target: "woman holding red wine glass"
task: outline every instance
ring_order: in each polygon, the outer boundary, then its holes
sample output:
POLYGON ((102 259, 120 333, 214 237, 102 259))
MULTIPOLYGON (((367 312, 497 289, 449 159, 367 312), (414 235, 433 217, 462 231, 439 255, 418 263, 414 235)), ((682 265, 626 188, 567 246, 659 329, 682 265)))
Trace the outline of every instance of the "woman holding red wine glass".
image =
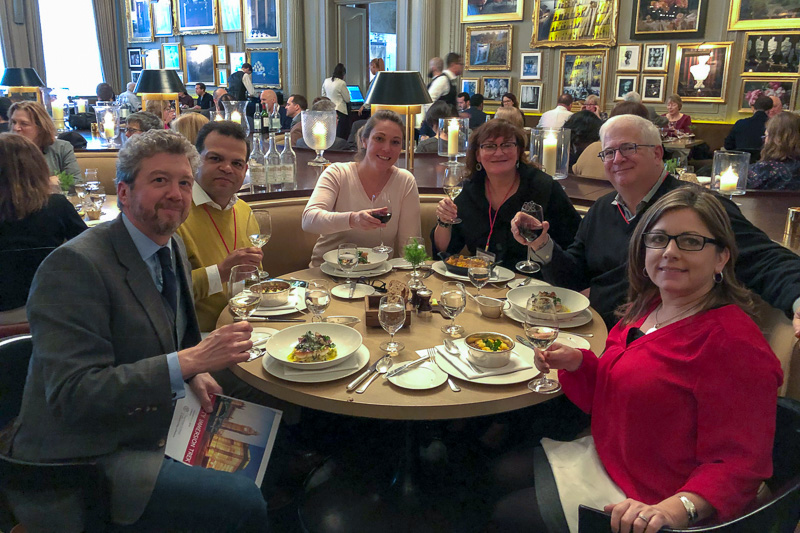
POLYGON ((337 249, 339 244, 349 242, 377 251, 383 250, 391 255, 392 251, 401 251, 408 238, 420 234, 420 205, 416 181, 411 173, 395 166, 404 142, 404 125, 398 114, 382 109, 372 115, 360 132, 362 148, 356 155, 354 162, 332 164, 321 175, 303 213, 302 226, 304 231, 320 235, 313 250, 310 266, 318 266, 323 263, 323 255, 328 251, 337 249))

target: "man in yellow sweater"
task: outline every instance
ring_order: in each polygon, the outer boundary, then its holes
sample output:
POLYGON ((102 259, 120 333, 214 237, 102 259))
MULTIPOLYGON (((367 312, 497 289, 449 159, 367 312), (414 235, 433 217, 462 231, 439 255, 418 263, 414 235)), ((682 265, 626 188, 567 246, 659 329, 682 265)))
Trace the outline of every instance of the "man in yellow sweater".
POLYGON ((193 188, 192 205, 189 216, 177 231, 185 243, 192 270, 192 279, 196 310, 201 331, 206 332, 214 330, 218 318, 228 301, 224 288, 230 275, 231 268, 236 265, 251 264, 260 267, 263 255, 261 248, 251 246, 248 235, 257 232, 257 223, 247 203, 237 198, 236 193, 242 186, 247 168, 250 148, 241 126, 227 121, 211 122, 203 126, 197 136, 196 147, 202 159, 193 188))

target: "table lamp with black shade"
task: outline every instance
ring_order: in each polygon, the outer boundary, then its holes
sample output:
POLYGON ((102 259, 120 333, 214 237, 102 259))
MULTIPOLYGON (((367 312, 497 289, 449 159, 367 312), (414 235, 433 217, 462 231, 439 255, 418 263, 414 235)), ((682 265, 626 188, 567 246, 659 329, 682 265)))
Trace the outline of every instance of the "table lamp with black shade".
POLYGON ((370 104, 373 111, 385 109, 393 111, 405 116, 406 126, 406 167, 409 171, 413 170, 414 147, 414 116, 422 111, 422 105, 432 102, 425 85, 419 72, 413 71, 380 71, 372 83, 365 100, 365 104, 370 104))
POLYGON ((17 67, 7 67, 4 72, 0 81, 0 85, 8 87, 8 97, 15 101, 22 100, 35 100, 40 103, 44 103, 40 88, 46 87, 44 83, 34 68, 30 67, 21 68, 17 67))
POLYGON ((144 69, 141 74, 133 93, 141 95, 142 101, 142 109, 146 111, 146 104, 147 100, 166 100, 175 102, 176 117, 180 114, 180 105, 178 99, 178 93, 185 90, 185 86, 175 70, 161 69, 144 69))

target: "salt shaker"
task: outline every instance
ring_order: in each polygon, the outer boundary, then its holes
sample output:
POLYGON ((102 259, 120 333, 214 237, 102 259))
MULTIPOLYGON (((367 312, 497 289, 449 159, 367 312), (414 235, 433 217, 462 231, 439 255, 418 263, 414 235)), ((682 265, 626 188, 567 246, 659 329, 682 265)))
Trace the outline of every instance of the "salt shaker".
POLYGON ((432 292, 429 288, 421 288, 417 290, 416 295, 418 304, 417 311, 418 316, 422 318, 427 318, 432 316, 432 308, 431 304, 432 292))

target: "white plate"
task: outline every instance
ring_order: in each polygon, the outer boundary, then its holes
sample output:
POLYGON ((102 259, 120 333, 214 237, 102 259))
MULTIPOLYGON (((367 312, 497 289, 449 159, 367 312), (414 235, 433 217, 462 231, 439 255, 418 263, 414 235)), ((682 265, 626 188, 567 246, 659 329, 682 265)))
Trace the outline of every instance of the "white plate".
MULTIPOLYGON (((359 264, 354 268, 353 272, 361 272, 371 270, 377 268, 386 262, 389 257, 387 253, 377 252, 373 251, 371 248, 359 247, 358 250, 367 253, 367 264, 359 264)), ((338 269, 338 249, 334 249, 329 251, 323 255, 323 260, 333 268, 338 269)))
MULTIPOLYGON (((271 328, 264 328, 258 327, 254 328, 251 334, 251 340, 254 345, 261 341, 271 338, 274 334, 278 333, 278 330, 271 328)), ((258 355, 254 357, 251 354, 249 361, 259 356, 258 355)), ((257 347, 259 348, 263 348, 263 344, 257 347)))
MULTIPOLYGON (((528 299, 534 294, 541 292, 554 292, 561 300, 563 305, 571 311, 557 313, 558 320, 567 320, 577 316, 589 307, 590 303, 588 298, 581 293, 561 287, 551 286, 528 286, 524 287, 519 287, 515 289, 511 289, 506 295, 513 307, 520 311, 525 310, 528 299)), ((531 314, 540 318, 546 318, 543 314, 535 313, 531 314)))
MULTIPOLYGON (((568 320, 559 320, 559 328, 572 328, 584 325, 592 321, 592 313, 590 309, 586 309, 574 317, 568 320)), ((522 323, 525 321, 524 315, 513 306, 507 306, 503 309, 503 313, 509 318, 515 321, 522 323)))
POLYGON ((320 383, 333 381, 350 376, 360 371, 369 363, 370 357, 369 350, 363 345, 356 350, 353 356, 357 361, 357 366, 348 370, 336 372, 333 368, 319 372, 310 371, 299 374, 286 375, 286 367, 273 359, 267 357, 263 358, 262 365, 266 372, 275 377, 288 381, 300 383, 320 383))
MULTIPOLYGON (((519 287, 527 278, 517 278, 507 282, 507 288, 512 289, 519 287)), ((526 286, 544 286, 549 285, 547 282, 534 278, 529 278, 532 280, 526 286)))
POLYGON ((350 296, 350 283, 338 285, 331 290, 331 294, 334 296, 345 299, 360 299, 375 292, 375 289, 369 285, 358 283, 356 285, 352 296, 350 296))
POLYGON ((406 270, 410 270, 413 268, 410 262, 403 258, 394 258, 387 261, 393 268, 397 269, 406 270))
POLYGON ((305 292, 305 288, 297 287, 290 290, 287 304, 275 307, 261 306, 254 312, 253 316, 259 317, 278 316, 289 314, 304 310, 307 308, 304 298, 305 292))
MULTIPOLYGON (((494 269, 494 274, 489 281, 491 283, 504 283, 514 279, 515 275, 511 270, 497 265, 494 269)), ((432 267, 435 272, 443 276, 454 279, 465 281, 470 281, 468 276, 463 276, 451 273, 446 268, 443 261, 438 261, 433 263, 432 267)))
POLYGON ((582 337, 577 336, 566 332, 560 331, 556 341, 557 342, 567 346, 569 346, 580 349, 591 349, 589 341, 582 337))
POLYGON ((321 264, 320 269, 321 267, 322 272, 330 276, 345 278, 356 277, 354 278, 363 277, 376 277, 391 272, 392 266, 386 262, 376 268, 370 270, 347 273, 332 264, 326 262, 321 264))
POLYGON ((386 378, 392 383, 402 388, 414 390, 425 390, 434 388, 439 386, 446 382, 448 375, 435 364, 427 361, 416 366, 401 374, 386 378))
POLYGON ((339 324, 325 323, 315 323, 311 324, 301 324, 285 328, 271 338, 267 343, 265 347, 270 357, 285 365, 306 370, 316 370, 337 365, 352 355, 362 344, 362 336, 358 331, 350 327, 339 324), (289 361, 288 357, 298 342, 298 338, 308 331, 330 336, 337 349, 337 357, 331 360, 325 361, 301 363, 289 361))

